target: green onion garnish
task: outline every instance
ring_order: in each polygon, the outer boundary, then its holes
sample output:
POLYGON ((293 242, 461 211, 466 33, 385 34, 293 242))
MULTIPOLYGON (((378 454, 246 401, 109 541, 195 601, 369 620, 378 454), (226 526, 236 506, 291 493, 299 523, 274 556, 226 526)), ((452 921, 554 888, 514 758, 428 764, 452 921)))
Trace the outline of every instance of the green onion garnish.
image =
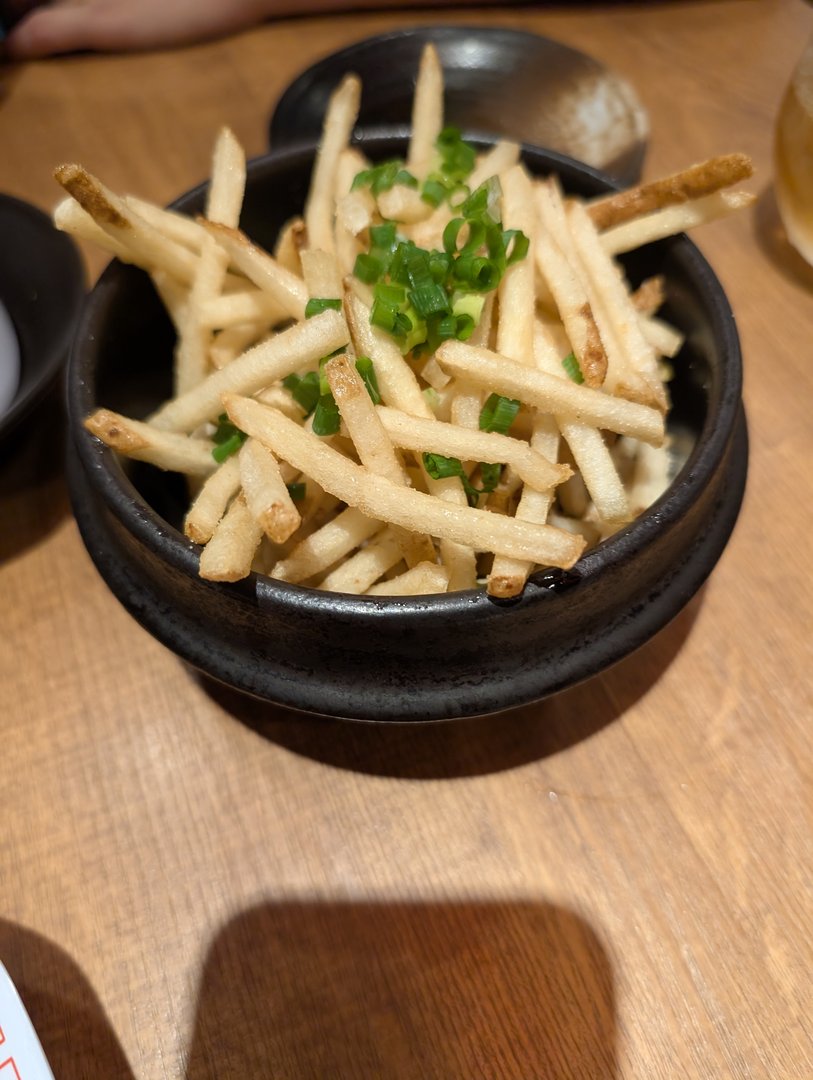
POLYGON ((381 398, 376 375, 372 360, 368 357, 361 356, 357 358, 355 365, 358 372, 364 383, 373 404, 380 404, 381 398))
POLYGON ((235 426, 229 419, 226 413, 222 413, 218 418, 213 440, 216 445, 212 451, 213 458, 219 464, 238 451, 248 436, 235 426))
POLYGON ((479 419, 479 427, 482 431, 506 434, 517 415, 520 407, 520 401, 492 393, 488 398, 482 408, 479 419))
POLYGON ((320 383, 319 374, 314 371, 301 377, 295 373, 283 378, 283 384, 289 391, 294 399, 303 409, 306 417, 310 416, 316 407, 320 396, 320 383))
POLYGON ((308 319, 323 312, 328 309, 340 311, 342 306, 342 299, 324 298, 312 298, 307 301, 305 309, 305 318, 308 319))
POLYGON ((350 189, 355 190, 363 186, 369 186, 372 192, 376 196, 398 184, 413 188, 418 186, 418 180, 405 169, 403 161, 399 159, 392 159, 360 172, 355 176, 350 189))
POLYGON ((319 436, 326 436, 336 434, 340 429, 340 416, 338 407, 331 393, 327 393, 320 396, 314 412, 312 427, 313 433, 319 436))
POLYGON ((368 284, 372 284, 378 281, 384 270, 384 266, 381 260, 370 254, 366 253, 359 253, 356 258, 353 272, 356 277, 363 282, 368 284))
POLYGON ((288 483, 286 486, 290 496, 295 501, 300 501, 305 498, 306 490, 306 483, 301 481, 288 483))
POLYGON ((584 378, 577 360, 574 353, 570 352, 562 361, 562 365, 569 378, 577 384, 583 384, 584 378))

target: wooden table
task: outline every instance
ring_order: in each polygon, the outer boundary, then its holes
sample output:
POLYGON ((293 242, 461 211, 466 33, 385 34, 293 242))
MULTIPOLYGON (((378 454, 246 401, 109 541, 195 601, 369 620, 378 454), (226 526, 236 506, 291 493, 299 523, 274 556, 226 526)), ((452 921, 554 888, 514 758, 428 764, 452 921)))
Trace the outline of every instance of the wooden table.
POLYGON ((747 496, 734 537, 705 589, 658 639, 601 677, 545 703, 484 720, 410 729, 346 725, 254 705, 202 682, 136 624, 104 586, 79 540, 59 467, 59 414, 40 416, 38 438, 4 461, 0 478, 0 577, 4 638, 0 659, 0 953, 30 1008, 58 1080, 129 1078, 572 1077, 773 1077, 813 1077, 811 843, 811 454, 811 279, 781 239, 771 192, 771 126, 785 81, 813 24, 813 13, 798 0, 706 2, 373 14, 284 22, 199 48, 132 57, 77 57, 27 65, 2 74, 0 188, 50 209, 58 194, 49 172, 61 160, 79 160, 116 188, 165 202, 204 176, 216 127, 230 123, 251 154, 263 150, 269 109, 297 70, 336 46, 384 28, 432 20, 526 27, 586 50, 631 77, 651 115, 653 137, 645 171, 651 176, 726 149, 746 150, 758 166, 756 212, 707 227, 699 237, 736 310, 744 348, 752 454, 747 496))

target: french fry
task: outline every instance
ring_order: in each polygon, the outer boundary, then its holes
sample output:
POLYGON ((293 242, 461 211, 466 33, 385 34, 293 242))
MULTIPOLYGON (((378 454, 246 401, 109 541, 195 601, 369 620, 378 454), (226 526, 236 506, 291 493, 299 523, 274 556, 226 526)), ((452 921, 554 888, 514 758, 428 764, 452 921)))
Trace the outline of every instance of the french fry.
POLYGON ((190 539, 199 544, 206 544, 211 538, 215 529, 225 513, 229 504, 240 489, 240 472, 238 458, 233 455, 220 465, 202 484, 184 520, 184 533, 190 539))
MULTIPOLYGON (((393 445, 365 386, 354 366, 346 355, 340 355, 328 361, 324 370, 332 392, 361 462, 368 468, 396 484, 407 486, 408 479, 393 445)), ((404 530, 397 530, 395 534, 408 565, 412 566, 419 562, 434 558, 434 549, 429 537, 404 530)))
POLYGON ((584 549, 582 540, 546 526, 534 525, 464 506, 446 505, 429 495, 393 483, 348 460, 280 413, 247 398, 227 393, 224 398, 225 409, 233 423, 262 442, 301 471, 311 476, 325 489, 369 516, 408 528, 419 529, 433 535, 445 537, 479 551, 501 552, 541 564, 571 567, 584 549))
POLYGON ((58 166, 54 174, 56 180, 81 206, 104 232, 129 252, 129 260, 143 267, 160 268, 187 283, 195 277, 196 257, 191 251, 168 238, 133 212, 123 199, 113 193, 98 179, 76 164, 58 166))
POLYGON ((597 297, 597 302, 623 353, 623 368, 613 372, 615 386, 611 383, 607 388, 612 392, 623 393, 626 372, 630 370, 634 373, 630 394, 665 411, 668 404, 658 372, 655 351, 642 333, 635 309, 619 270, 602 247, 599 237, 585 208, 573 201, 567 211, 571 233, 576 250, 597 297), (640 392, 641 383, 645 384, 645 393, 640 392))
POLYGON ((303 320, 307 293, 303 281, 285 268, 270 255, 252 243, 240 230, 201 220, 204 227, 224 249, 235 266, 261 289, 268 292, 291 318, 303 320))
POLYGON ((131 419, 107 409, 98 409, 84 421, 85 428, 111 448, 128 457, 152 464, 163 470, 183 473, 189 476, 204 477, 215 471, 216 463, 212 455, 213 445, 211 441, 158 430, 145 423, 131 419))
POLYGON ((394 445, 420 453, 431 452, 462 459, 510 464, 524 482, 537 490, 548 491, 571 476, 571 470, 566 466, 554 464, 522 440, 496 433, 469 429, 436 420, 429 421, 411 416, 390 407, 378 406, 377 414, 394 445))
POLYGON ((269 327, 280 323, 288 318, 289 314, 274 295, 258 288, 224 295, 204 297, 200 301, 200 321, 202 326, 211 330, 216 329, 220 330, 247 323, 262 323, 269 327))
POLYGON ((587 387, 598 388, 603 384, 607 371, 607 355, 579 269, 567 251, 567 227, 563 209, 556 187, 549 182, 538 185, 537 202, 541 225, 535 244, 536 262, 554 299, 587 387))
POLYGON ((753 193, 745 191, 721 191, 689 202, 665 207, 602 231, 601 237, 604 248, 610 255, 619 255, 672 235, 692 230, 702 225, 747 208, 754 204, 756 197, 753 193))
POLYGON ((282 544, 294 533, 301 523, 300 514, 291 497, 277 461, 271 452, 255 440, 247 439, 238 453, 240 480, 245 500, 252 515, 272 542, 282 544))
POLYGON ((400 539, 391 529, 385 528, 368 543, 325 577, 318 585, 321 590, 359 594, 364 593, 381 577, 401 561, 402 555, 400 539))
POLYGON ((347 331, 343 317, 337 312, 329 309, 311 319, 297 324, 243 354, 222 370, 212 372, 204 381, 184 395, 174 398, 159 409, 149 420, 154 427, 172 431, 193 431, 201 424, 216 417, 222 410, 221 397, 227 391, 249 395, 315 361, 347 343, 347 331))
POLYGON ((436 156, 435 143, 443 125, 443 97, 444 91, 443 74, 436 48, 430 43, 422 52, 414 93, 411 123, 411 134, 406 163, 407 170, 420 181, 425 180, 431 169, 436 156))
POLYGON ((246 163, 244 150, 230 129, 224 126, 219 132, 215 145, 212 167, 212 176, 207 197, 206 216, 208 220, 235 228, 239 225, 240 215, 244 195, 246 176, 246 163))
POLYGON ((665 207, 683 204, 712 194, 752 176, 753 166, 750 158, 740 152, 716 157, 669 176, 596 199, 589 205, 588 212, 598 230, 606 230, 665 207))
POLYGON ((300 217, 295 217, 287 222, 279 234, 273 253, 278 264, 293 275, 301 277, 300 251, 305 247, 306 231, 304 220, 300 217))
POLYGON ((530 370, 496 353, 455 341, 446 341, 437 350, 438 361, 454 375, 507 396, 521 400, 545 412, 564 415, 602 429, 630 435, 656 446, 662 444, 664 437, 664 419, 657 410, 552 376, 544 372, 530 370))
POLYGON ((331 252, 335 251, 333 225, 333 218, 335 210, 334 179, 341 153, 347 146, 358 112, 360 97, 360 83, 356 75, 347 75, 333 94, 329 102, 304 213, 309 247, 331 252))
POLYGON ((421 595, 442 593, 446 591, 449 583, 449 574, 446 568, 435 563, 426 561, 421 563, 397 576, 373 585, 367 589, 366 595, 390 596, 421 595))
POLYGON ((215 529, 211 538, 203 549, 200 559, 200 576, 210 581, 233 582, 246 577, 251 572, 253 561, 262 537, 262 528, 252 515, 242 494, 238 494, 231 503, 226 513, 215 529))
POLYGON ((382 400, 416 416, 433 417, 432 413, 424 398, 417 379, 392 338, 371 325, 369 310, 359 298, 352 294, 346 295, 345 308, 348 323, 357 355, 370 357, 374 364, 382 400))
POLYGON ((362 543, 382 528, 381 522, 352 507, 348 507, 297 544, 284 559, 276 563, 269 573, 272 578, 294 584, 310 579, 323 572, 353 551, 362 543))

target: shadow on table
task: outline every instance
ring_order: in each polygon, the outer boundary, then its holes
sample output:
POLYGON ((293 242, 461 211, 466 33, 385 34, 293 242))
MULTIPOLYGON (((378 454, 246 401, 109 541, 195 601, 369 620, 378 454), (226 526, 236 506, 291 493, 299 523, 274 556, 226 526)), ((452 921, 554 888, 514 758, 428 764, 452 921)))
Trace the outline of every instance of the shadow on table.
POLYGON ((16 986, 37 1033, 56 1080, 134 1080, 133 1074, 101 1004, 88 980, 76 963, 60 948, 34 932, 0 918, 0 958, 16 986))
POLYGON ((290 903, 264 905, 240 914, 222 930, 211 947, 202 974, 186 1080, 279 1080, 455 1078, 496 1076, 521 1080, 566 1080, 578 1077, 613 1080, 617 1073, 613 977, 605 951, 589 925, 568 911, 543 903, 290 903))
POLYGON ((786 231, 779 214, 774 188, 771 184, 761 192, 755 206, 753 217, 755 238, 762 251, 778 270, 791 282, 813 292, 813 269, 789 242, 786 231))
POLYGON ((71 512, 64 475, 65 425, 61 388, 55 388, 0 446, 0 564, 22 553, 43 539, 71 512))
POLYGON ((593 735, 625 713, 652 688, 679 653, 690 632, 702 602, 702 589, 672 622, 636 652, 601 675, 539 703, 480 718, 438 723, 399 723, 364 724, 300 714, 261 702, 200 676, 201 684, 212 699, 231 715, 266 738, 298 754, 342 769, 412 779, 433 779, 482 775, 507 770, 557 753, 593 735))

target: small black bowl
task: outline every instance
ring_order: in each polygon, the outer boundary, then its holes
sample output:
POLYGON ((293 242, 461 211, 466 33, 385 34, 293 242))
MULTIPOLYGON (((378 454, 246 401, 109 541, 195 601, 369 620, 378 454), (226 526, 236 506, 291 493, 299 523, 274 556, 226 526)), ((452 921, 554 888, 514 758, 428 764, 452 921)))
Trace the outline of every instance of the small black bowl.
MULTIPOLYGON (((726 296, 705 260, 688 238, 678 237, 642 248, 625 261, 634 282, 658 271, 667 277, 667 316, 688 336, 677 363, 669 428, 689 448, 687 461, 669 489, 645 514, 581 559, 571 572, 551 571, 535 574, 520 599, 499 603, 476 591, 425 597, 369 598, 330 594, 253 575, 236 585, 207 582, 198 577, 199 549, 180 532, 185 503, 183 484, 148 467, 128 465, 83 428, 82 421, 98 404, 141 417, 170 395, 172 328, 145 274, 115 262, 106 270, 85 306, 69 365, 68 400, 72 445, 68 475, 75 515, 91 557, 117 597, 150 632, 197 668, 242 691, 276 703, 314 713, 374 721, 424 721, 485 714, 545 697, 604 669, 646 641, 685 606, 717 562, 734 525, 743 494, 747 456, 738 337, 726 296)), ((305 202, 314 155, 314 147, 274 152, 251 163, 242 226, 257 242, 270 247, 280 226, 305 202)), ((606 178, 559 155, 526 146, 523 157, 532 172, 557 172, 568 190, 587 195, 608 189, 606 178)), ((404 140, 370 138, 364 148, 373 159, 404 153, 404 140)), ((175 206, 192 213, 203 207, 205 185, 185 195, 175 206)))
POLYGON ((8 408, 0 416, 0 442, 5 442, 42 399, 57 377, 67 357, 85 290, 84 273, 79 253, 69 237, 55 229, 47 215, 25 202, 7 195, 0 196, 0 302, 7 311, 16 334, 19 350, 20 375, 16 393, 8 408))
POLYGON ((361 78, 363 92, 357 125, 371 134, 409 134, 415 78, 423 48, 430 42, 436 46, 444 72, 446 121, 459 127, 468 137, 497 135, 517 139, 567 155, 599 169, 625 185, 638 180, 645 155, 648 126, 646 113, 630 83, 595 59, 561 43, 523 30, 500 27, 441 25, 396 29, 358 41, 321 59, 297 76, 279 99, 271 119, 269 136, 272 149, 318 140, 328 100, 343 76, 351 71, 361 78))

